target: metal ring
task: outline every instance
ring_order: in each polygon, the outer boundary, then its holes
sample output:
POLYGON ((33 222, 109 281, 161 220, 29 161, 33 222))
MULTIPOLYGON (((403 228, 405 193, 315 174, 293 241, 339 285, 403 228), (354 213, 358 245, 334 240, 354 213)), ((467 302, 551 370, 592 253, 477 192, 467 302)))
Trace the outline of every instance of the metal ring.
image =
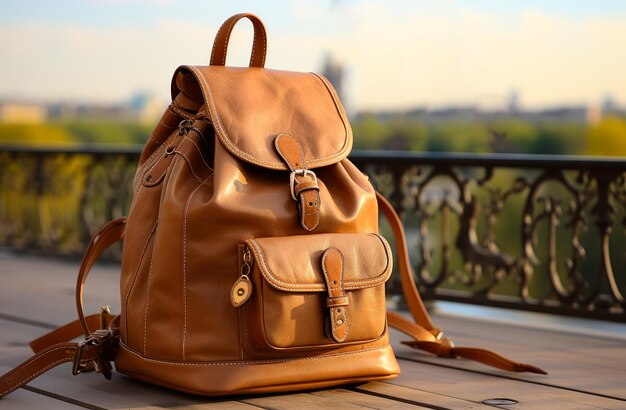
POLYGON ((295 192, 296 181, 295 179, 296 175, 300 175, 304 177, 308 176, 312 176, 314 182, 317 182, 317 178, 315 173, 313 171, 306 169, 296 169, 291 172, 290 177, 290 192, 292 197, 294 201, 298 201, 297 200, 295 192))

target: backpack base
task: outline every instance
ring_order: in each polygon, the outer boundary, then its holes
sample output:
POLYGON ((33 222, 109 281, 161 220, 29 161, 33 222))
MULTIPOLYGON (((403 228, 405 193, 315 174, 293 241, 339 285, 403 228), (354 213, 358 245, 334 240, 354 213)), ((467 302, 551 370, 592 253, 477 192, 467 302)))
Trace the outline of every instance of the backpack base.
POLYGON ((323 388, 338 385, 392 379, 399 375, 400 369, 390 345, 334 354, 288 359, 212 362, 183 362, 159 360, 145 357, 121 343, 116 359, 116 371, 138 380, 196 395, 209 396, 267 393, 323 388))

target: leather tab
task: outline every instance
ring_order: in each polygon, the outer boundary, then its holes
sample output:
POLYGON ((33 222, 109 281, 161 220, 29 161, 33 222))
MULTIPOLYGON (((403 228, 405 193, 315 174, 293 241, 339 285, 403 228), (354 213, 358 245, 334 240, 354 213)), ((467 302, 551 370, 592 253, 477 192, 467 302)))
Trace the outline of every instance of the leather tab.
POLYGON ((343 284, 344 262, 342 253, 337 248, 329 248, 324 253, 322 257, 322 266, 328 291, 327 306, 329 308, 331 333, 334 340, 340 343, 347 340, 349 333, 348 310, 349 300, 345 292, 343 284))
POLYGON ((317 178, 312 171, 308 171, 303 153, 304 152, 300 144, 296 138, 288 134, 283 133, 278 135, 275 140, 275 147, 281 157, 292 171, 291 184, 292 195, 298 203, 298 210, 301 226, 308 231, 312 231, 319 225, 320 217, 320 204, 319 187, 317 178))
POLYGON ((302 148, 298 140, 294 137, 285 133, 280 133, 275 139, 275 146, 279 154, 288 166, 291 171, 299 169, 306 169, 305 161, 302 148))

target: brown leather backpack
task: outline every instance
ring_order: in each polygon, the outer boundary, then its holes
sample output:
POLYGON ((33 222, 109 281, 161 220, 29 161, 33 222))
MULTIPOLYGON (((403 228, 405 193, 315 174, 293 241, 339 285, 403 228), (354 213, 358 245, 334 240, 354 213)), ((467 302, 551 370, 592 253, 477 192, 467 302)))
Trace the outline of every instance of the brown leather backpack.
POLYGON ((212 395, 287 391, 394 378, 401 372, 387 337, 389 324, 412 337, 408 345, 445 357, 462 356, 507 370, 544 372, 532 366, 516 363, 483 349, 455 348, 430 321, 413 280, 401 223, 391 206, 375 192, 367 177, 346 158, 352 147, 352 132, 343 108, 329 82, 318 74, 265 70, 266 33, 262 22, 252 14, 239 14, 227 19, 216 35, 209 66, 180 66, 172 81, 172 101, 145 146, 134 181, 134 197, 128 217, 112 221, 93 237, 82 261, 77 284, 78 320, 30 343, 36 355, 0 378, 0 398, 57 364, 72 362, 74 375, 92 368, 110 378, 112 360, 117 370, 133 378, 193 394, 212 395), (124 237, 121 279, 121 315, 114 317, 110 312, 84 317, 81 292, 88 273, 101 251, 124 237), (414 320, 386 311, 385 284, 392 272, 392 252, 386 240, 378 234, 379 209, 388 217, 394 230, 404 293, 414 320), (224 67, 228 43, 234 24, 245 17, 255 26, 250 68, 224 67), (86 339, 80 343, 66 342, 82 332, 86 339))

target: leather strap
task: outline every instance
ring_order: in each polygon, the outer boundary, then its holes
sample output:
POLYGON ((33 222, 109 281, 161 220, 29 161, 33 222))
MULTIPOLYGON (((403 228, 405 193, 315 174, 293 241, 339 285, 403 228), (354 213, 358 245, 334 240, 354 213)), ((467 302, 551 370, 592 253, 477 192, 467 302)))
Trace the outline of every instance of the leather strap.
POLYGON ((343 277, 344 271, 344 257, 338 249, 330 247, 322 254, 322 267, 328 292, 328 297, 326 302, 326 306, 329 310, 330 332, 334 340, 339 343, 346 341, 349 335, 350 327, 348 313, 349 299, 345 293, 343 277))
POLYGON ((80 267, 76 296, 79 319, 55 330, 31 342, 31 348, 35 353, 32 357, 0 377, 0 398, 19 388, 45 372, 61 364, 69 362, 73 363, 73 375, 92 368, 101 373, 109 380, 111 376, 111 369, 110 360, 113 360, 117 348, 118 336, 113 315, 104 311, 99 315, 84 316, 82 297, 84 283, 91 267, 104 250, 123 237, 126 218, 119 218, 108 223, 93 237, 88 246, 80 267), (82 334, 86 334, 86 339, 78 343, 68 341, 82 334))
MULTIPOLYGON (((83 334, 81 323, 78 319, 73 321, 46 334, 30 342, 30 346, 33 352, 37 353, 55 344, 69 341, 83 334)), ((85 317, 85 321, 90 329, 106 329, 115 316, 110 314, 93 314, 85 317), (104 318, 104 326, 100 326, 104 318)))
MULTIPOLYGON (((117 341, 115 337, 109 332, 98 337, 79 343, 68 342, 55 344, 42 350, 12 370, 0 377, 0 399, 35 378, 49 370, 63 363, 74 362, 75 374, 78 374, 88 363, 97 362, 102 370, 104 369, 103 357, 116 345, 117 341)), ((110 364, 106 363, 109 367, 107 369, 110 373, 110 364)))
POLYGON ((548 374, 543 369, 527 364, 513 361, 498 354, 485 349, 465 347, 455 347, 452 341, 448 338, 443 338, 443 332, 438 328, 434 326, 417 289, 413 276, 409 258, 403 226, 395 210, 381 194, 377 193, 377 197, 379 208, 386 216, 392 228, 396 241, 397 257, 403 291, 413 317, 414 321, 394 312, 387 312, 387 319, 388 325, 412 337, 414 340, 401 342, 411 347, 422 350, 441 357, 451 358, 462 357, 504 370, 516 372, 530 372, 542 374, 548 374))
POLYGON ((297 201, 298 212, 301 226, 306 230, 310 232, 316 229, 320 222, 320 216, 321 202, 319 192, 319 186, 317 177, 313 171, 308 170, 302 147, 299 141, 291 135, 285 133, 281 133, 275 138, 274 143, 277 152, 289 168, 291 172, 290 179, 290 188, 292 197, 297 201))
POLYGON ((76 291, 76 304, 79 320, 85 337, 88 337, 91 333, 83 311, 83 296, 84 284, 91 269, 96 261, 103 251, 123 237, 124 231, 126 224, 126 218, 118 218, 111 221, 101 228, 91 239, 85 251, 80 267, 77 280, 76 291))
POLYGON ((248 13, 241 13, 233 16, 226 20, 219 29, 214 41, 210 61, 210 65, 223 66, 225 65, 228 46, 232 31, 236 23, 243 18, 247 18, 252 22, 254 30, 254 36, 249 66, 264 68, 267 45, 267 37, 265 28, 262 22, 256 15, 248 13))

